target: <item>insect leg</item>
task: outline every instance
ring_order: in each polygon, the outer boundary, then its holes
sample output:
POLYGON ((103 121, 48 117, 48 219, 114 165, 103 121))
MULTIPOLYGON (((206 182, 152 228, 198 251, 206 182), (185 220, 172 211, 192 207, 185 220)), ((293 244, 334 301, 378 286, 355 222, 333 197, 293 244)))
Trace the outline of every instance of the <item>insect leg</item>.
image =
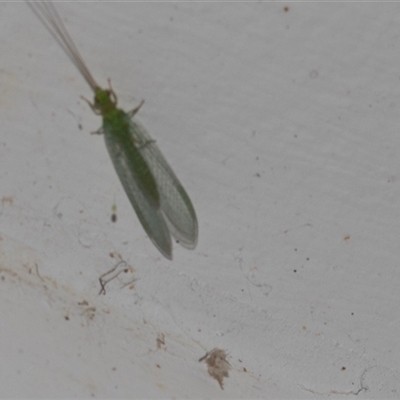
POLYGON ((83 96, 80 96, 80 98, 86 102, 87 102, 87 103, 91 108, 96 115, 101 115, 101 112, 95 108, 94 104, 91 103, 90 100, 89 100, 83 96))
POLYGON ((111 84, 111 79, 109 78, 106 80, 108 81, 109 89, 110 89, 109 92, 111 96, 112 96, 114 100, 113 102, 116 107, 118 101, 117 96, 111 84))
POLYGON ((138 106, 134 109, 128 112, 128 116, 131 118, 138 112, 143 105, 144 104, 144 100, 142 100, 138 106))

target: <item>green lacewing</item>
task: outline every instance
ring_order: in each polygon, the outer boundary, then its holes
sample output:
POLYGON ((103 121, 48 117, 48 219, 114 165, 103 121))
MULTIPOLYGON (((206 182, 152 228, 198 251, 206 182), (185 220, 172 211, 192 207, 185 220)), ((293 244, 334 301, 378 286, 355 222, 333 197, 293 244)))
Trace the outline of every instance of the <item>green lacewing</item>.
POLYGON ((160 252, 168 259, 172 259, 172 243, 171 236, 184 247, 192 250, 196 247, 198 236, 198 224, 196 214, 190 198, 153 140, 146 130, 134 117, 143 104, 143 100, 133 111, 126 112, 117 107, 117 97, 108 79, 109 89, 103 89, 97 84, 76 47, 54 5, 50 2, 35 2, 26 0, 28 5, 80 72, 95 94, 93 103, 83 97, 95 113, 102 116, 102 126, 96 133, 103 134, 108 152, 125 191, 146 233, 160 252))

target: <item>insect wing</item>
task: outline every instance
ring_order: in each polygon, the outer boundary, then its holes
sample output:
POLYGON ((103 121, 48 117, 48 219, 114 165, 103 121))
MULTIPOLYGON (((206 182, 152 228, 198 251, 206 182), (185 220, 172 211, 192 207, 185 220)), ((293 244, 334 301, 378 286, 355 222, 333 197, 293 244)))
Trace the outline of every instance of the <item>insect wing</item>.
POLYGON ((140 189, 136 178, 136 174, 131 171, 129 159, 132 155, 128 154, 123 145, 114 137, 106 133, 104 135, 107 148, 117 173, 128 197, 142 225, 149 237, 162 254, 168 259, 172 259, 172 246, 170 234, 168 227, 160 209, 151 201, 147 198, 144 192, 140 189))
POLYGON ((198 235, 198 226, 197 219, 194 208, 189 197, 154 141, 143 126, 133 118, 131 121, 131 132, 134 142, 151 170, 156 182, 160 197, 160 203, 161 209, 166 218, 169 230, 174 238, 180 242, 180 244, 189 249, 193 249, 196 247, 198 235))

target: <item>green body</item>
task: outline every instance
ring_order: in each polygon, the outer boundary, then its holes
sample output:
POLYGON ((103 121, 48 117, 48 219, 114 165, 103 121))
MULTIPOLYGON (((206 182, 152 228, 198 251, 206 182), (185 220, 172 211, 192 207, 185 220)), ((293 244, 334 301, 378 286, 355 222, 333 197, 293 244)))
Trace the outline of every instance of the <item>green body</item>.
POLYGON ((103 115, 103 129, 106 139, 106 143, 113 141, 115 141, 121 149, 121 154, 114 155, 118 158, 123 156, 122 152, 130 155, 126 159, 128 164, 127 167, 131 170, 138 185, 149 201, 153 203, 155 207, 160 208, 160 198, 156 183, 151 171, 136 145, 131 134, 131 121, 127 114, 122 110, 115 108, 103 115))

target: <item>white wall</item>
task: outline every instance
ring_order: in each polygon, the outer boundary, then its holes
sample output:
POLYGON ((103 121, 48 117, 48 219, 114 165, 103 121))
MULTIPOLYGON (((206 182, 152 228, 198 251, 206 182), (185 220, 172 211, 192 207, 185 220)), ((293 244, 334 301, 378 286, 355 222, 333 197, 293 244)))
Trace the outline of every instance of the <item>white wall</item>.
POLYGON ((162 258, 144 233, 114 171, 101 137, 88 134, 102 123, 79 96, 93 96, 84 80, 24 3, 0 3, 0 355, 0 384, 2 397, 43 397, 310 398, 315 393, 319 398, 352 393, 365 398, 398 398, 400 394, 399 342, 400 224, 400 5, 395 3, 118 3, 64 3, 57 5, 66 25, 93 74, 102 86, 110 76, 122 107, 132 109, 144 98, 146 102, 138 116, 160 147, 194 201, 200 224, 199 246, 193 252, 175 246, 173 263, 162 258), (232 369, 223 392, 198 359, 215 346, 227 350, 232 369), (118 262, 117 253, 133 268, 122 278, 109 283, 106 296, 98 296, 98 277, 118 262), (156 338, 164 333, 166 345, 157 350, 156 338), (117 204, 117 223, 111 223, 112 204, 117 204), (120 286, 132 277, 137 279, 132 288, 120 286))

